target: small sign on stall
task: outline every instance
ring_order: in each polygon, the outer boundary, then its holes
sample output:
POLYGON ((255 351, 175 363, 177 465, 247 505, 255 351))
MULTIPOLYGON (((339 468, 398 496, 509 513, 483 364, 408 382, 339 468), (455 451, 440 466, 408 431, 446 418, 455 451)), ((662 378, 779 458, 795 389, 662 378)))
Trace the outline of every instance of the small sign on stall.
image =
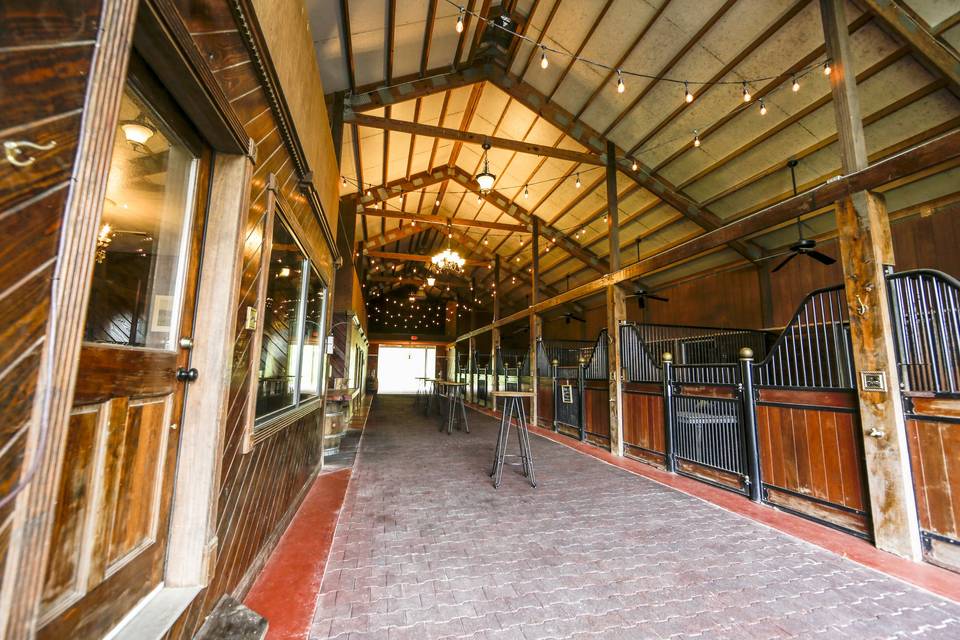
POLYGON ((571 384, 565 384, 561 386, 561 397, 562 403, 569 404, 573 404, 573 389, 571 384))

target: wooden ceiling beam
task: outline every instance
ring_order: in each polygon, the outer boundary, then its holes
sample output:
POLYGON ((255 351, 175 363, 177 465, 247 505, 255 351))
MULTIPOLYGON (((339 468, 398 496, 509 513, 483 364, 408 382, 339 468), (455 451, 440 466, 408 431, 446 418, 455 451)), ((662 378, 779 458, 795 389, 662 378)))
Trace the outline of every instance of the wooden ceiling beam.
POLYGON ((410 226, 406 227, 399 227, 363 242, 361 246, 363 250, 375 250, 385 246, 393 242, 397 242, 401 240, 423 232, 427 229, 410 226))
MULTIPOLYGON (((385 260, 410 261, 427 263, 431 262, 432 256, 428 255, 390 252, 375 250, 365 250, 365 254, 371 257, 385 260)), ((468 266, 484 266, 489 262, 474 260, 466 260, 465 264, 468 266)))
POLYGON ((580 163, 600 166, 604 165, 604 160, 594 154, 550 147, 533 143, 475 133, 451 128, 387 118, 383 118, 361 114, 345 109, 344 122, 377 129, 407 133, 413 135, 427 136, 451 140, 461 143, 481 145, 487 142, 493 147, 529 154, 550 157, 580 163))
POLYGON ((392 211, 376 209, 362 210, 359 215, 383 217, 393 219, 408 220, 420 223, 445 226, 450 225, 468 227, 476 227, 522 233, 529 233, 530 229, 525 225, 494 222, 453 217, 449 218, 437 215, 415 215, 399 211, 392 211))
POLYGON ((364 190, 342 196, 341 201, 352 204, 358 213, 362 213, 365 208, 410 192, 417 191, 446 181, 452 177, 453 169, 447 166, 442 166, 427 172, 415 174, 408 179, 398 179, 382 185, 368 187, 364 190))
MULTIPOLYGON (((495 66, 490 75, 491 81, 520 102, 572 137, 588 149, 605 156, 606 138, 579 120, 575 120, 571 114, 555 103, 548 102, 541 92, 519 78, 495 66)), ((618 168, 626 175, 706 230, 716 229, 723 225, 721 219, 679 191, 670 183, 639 162, 637 171, 632 171, 631 162, 621 148, 616 148, 618 168)), ((735 240, 730 247, 751 261, 758 260, 762 253, 758 247, 735 240)))
POLYGON ((363 93, 355 93, 347 97, 347 103, 352 110, 359 113, 414 99, 421 98, 484 81, 490 65, 486 63, 468 66, 452 72, 447 68, 425 72, 424 77, 417 73, 402 80, 398 78, 393 85, 375 87, 363 93))
POLYGON ((943 75, 954 91, 960 90, 960 57, 937 39, 930 31, 896 0, 859 0, 873 15, 877 16, 884 25, 894 32, 918 55, 943 75))

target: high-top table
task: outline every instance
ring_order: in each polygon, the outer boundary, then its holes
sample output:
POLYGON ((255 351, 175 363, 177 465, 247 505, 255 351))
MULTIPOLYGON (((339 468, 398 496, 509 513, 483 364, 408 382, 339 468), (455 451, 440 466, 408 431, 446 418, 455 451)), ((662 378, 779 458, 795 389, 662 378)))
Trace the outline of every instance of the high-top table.
POLYGON ((524 477, 527 477, 532 487, 536 487, 536 483, 534 471, 526 416, 522 398, 533 398, 533 392, 517 391, 493 391, 494 407, 499 397, 505 399, 495 452, 494 462, 490 475, 493 479, 494 488, 498 488, 502 478, 502 471, 504 464, 517 465, 522 465, 524 477), (506 454, 506 448, 509 437, 509 428, 515 413, 518 424, 517 429, 520 454, 506 454), (507 457, 520 459, 520 461, 505 463, 507 457))
POLYGON ((464 390, 468 383, 445 380, 434 380, 434 386, 441 389, 440 394, 441 398, 446 398, 446 413, 439 429, 442 432, 444 428, 443 423, 445 421, 447 433, 451 435, 455 426, 458 431, 462 428, 466 433, 470 433, 464 403, 464 390))

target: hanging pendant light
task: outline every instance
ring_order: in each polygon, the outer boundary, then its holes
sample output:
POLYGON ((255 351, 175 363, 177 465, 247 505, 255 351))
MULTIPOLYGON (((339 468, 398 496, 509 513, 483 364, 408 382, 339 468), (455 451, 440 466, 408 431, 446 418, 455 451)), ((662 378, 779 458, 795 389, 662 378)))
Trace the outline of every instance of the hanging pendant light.
POLYGON ((481 193, 487 193, 492 189, 497 176, 489 172, 488 152, 490 145, 487 141, 482 144, 484 151, 484 170, 475 177, 480 188, 481 193))

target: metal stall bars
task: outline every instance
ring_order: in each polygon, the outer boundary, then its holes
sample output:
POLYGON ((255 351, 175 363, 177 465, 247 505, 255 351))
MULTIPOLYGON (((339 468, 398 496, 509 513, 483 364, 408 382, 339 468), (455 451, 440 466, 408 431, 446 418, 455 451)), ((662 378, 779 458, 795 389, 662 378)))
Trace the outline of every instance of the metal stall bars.
POLYGON ((477 352, 474 354, 473 371, 476 377, 473 398, 477 404, 487 404, 489 397, 489 383, 488 376, 490 373, 490 354, 477 352))
POLYGON ((736 445, 743 434, 737 412, 735 389, 739 391, 740 382, 734 369, 741 348, 748 347, 758 354, 764 354, 772 336, 767 332, 746 329, 677 325, 624 323, 620 327, 623 386, 623 415, 625 455, 675 471, 679 444, 688 471, 703 463, 705 478, 716 483, 718 474, 724 474, 721 484, 745 492, 749 485, 743 481, 743 450, 736 445), (682 372, 677 373, 674 366, 683 366, 682 372))
POLYGON ((871 537, 863 447, 846 301, 841 285, 814 291, 807 295, 765 358, 751 366, 755 383, 753 389, 747 391, 752 398, 760 453, 761 496, 764 502, 865 538, 871 537))
POLYGON ((553 425, 555 430, 566 435, 571 435, 584 442, 591 437, 602 444, 609 445, 609 410, 607 376, 607 350, 609 341, 605 328, 594 341, 542 341, 542 358, 551 365, 549 371, 553 381, 553 425))
POLYGON ((960 571, 960 438, 960 281, 940 271, 922 269, 888 274, 887 280, 895 328, 897 358, 900 371, 901 388, 924 557, 930 562, 960 571))

